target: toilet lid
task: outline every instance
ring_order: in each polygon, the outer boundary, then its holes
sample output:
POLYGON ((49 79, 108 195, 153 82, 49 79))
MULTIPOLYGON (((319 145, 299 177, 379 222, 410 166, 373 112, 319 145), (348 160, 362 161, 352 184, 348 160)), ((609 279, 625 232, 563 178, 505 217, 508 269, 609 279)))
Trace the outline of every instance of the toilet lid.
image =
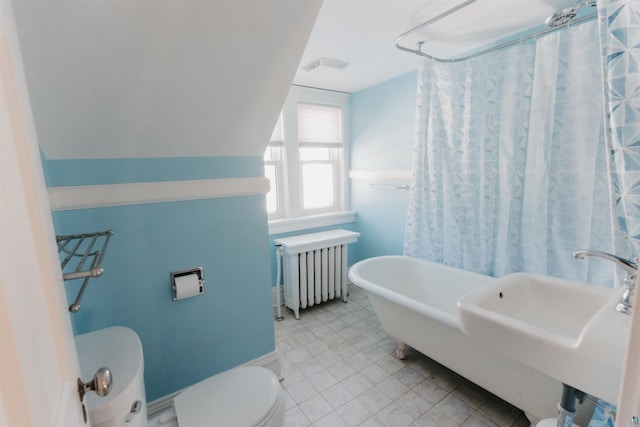
POLYGON ((179 427, 215 426, 236 427, 246 427, 255 426, 268 415, 278 400, 280 392, 280 384, 275 374, 265 368, 257 367, 241 367, 218 374, 187 388, 173 399, 179 427))

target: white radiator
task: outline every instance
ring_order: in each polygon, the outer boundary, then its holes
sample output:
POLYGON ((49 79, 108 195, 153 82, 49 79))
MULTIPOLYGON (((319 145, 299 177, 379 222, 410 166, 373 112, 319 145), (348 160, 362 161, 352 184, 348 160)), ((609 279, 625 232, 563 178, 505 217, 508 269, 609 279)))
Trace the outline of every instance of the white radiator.
POLYGON ((284 250, 283 263, 284 295, 285 305, 295 312, 296 319, 299 319, 299 310, 337 298, 347 301, 347 273, 348 269, 347 258, 347 245, 356 241, 360 233, 344 230, 333 230, 331 231, 294 236, 275 240, 275 244, 284 250))

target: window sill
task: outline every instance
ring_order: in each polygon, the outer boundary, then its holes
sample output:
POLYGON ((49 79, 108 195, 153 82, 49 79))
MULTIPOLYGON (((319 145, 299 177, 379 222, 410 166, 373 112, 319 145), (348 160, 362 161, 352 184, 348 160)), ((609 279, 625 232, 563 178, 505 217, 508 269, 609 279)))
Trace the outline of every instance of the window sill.
POLYGON ((269 235, 273 235, 278 234, 309 229, 349 223, 355 222, 356 218, 356 211, 342 211, 333 213, 312 216, 295 218, 279 219, 269 221, 269 235))

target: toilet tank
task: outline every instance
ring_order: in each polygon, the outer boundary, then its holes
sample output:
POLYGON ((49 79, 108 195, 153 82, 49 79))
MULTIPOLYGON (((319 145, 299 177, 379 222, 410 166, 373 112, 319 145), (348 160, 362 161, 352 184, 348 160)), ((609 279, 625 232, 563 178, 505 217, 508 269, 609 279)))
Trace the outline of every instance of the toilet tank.
POLYGON ((112 374, 112 390, 107 396, 101 397, 92 392, 88 392, 85 396, 85 402, 92 427, 147 427, 147 409, 144 385, 144 366, 142 345, 138 336, 133 330, 123 327, 115 326, 76 336, 76 343, 83 383, 91 380, 98 369, 105 367, 110 369, 112 374))

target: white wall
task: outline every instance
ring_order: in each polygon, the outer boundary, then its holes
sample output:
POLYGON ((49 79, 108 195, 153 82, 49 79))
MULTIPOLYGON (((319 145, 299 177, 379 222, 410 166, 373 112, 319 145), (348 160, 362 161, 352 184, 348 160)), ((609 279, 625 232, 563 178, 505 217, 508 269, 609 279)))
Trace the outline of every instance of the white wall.
POLYGON ((14 1, 14 8, 31 100, 41 148, 48 159, 214 156, 262 156, 299 61, 322 0, 309 0, 123 1, 14 1))

